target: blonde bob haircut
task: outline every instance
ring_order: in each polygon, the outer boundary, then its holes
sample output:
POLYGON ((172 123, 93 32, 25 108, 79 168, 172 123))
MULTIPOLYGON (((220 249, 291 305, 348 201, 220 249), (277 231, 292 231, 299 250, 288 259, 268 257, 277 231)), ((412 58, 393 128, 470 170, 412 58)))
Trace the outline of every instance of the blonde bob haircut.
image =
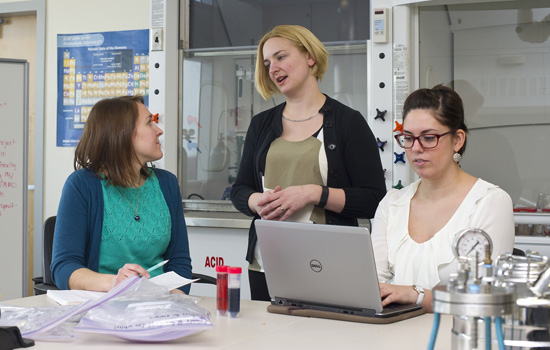
POLYGON ((316 77, 317 81, 321 80, 328 66, 328 53, 325 47, 314 34, 306 28, 298 25, 280 25, 275 27, 263 36, 258 46, 255 76, 256 89, 262 96, 265 100, 269 99, 272 95, 279 92, 278 88, 269 77, 269 68, 264 65, 263 47, 266 41, 274 37, 280 37, 288 40, 297 48, 303 52, 307 52, 315 62, 312 68, 312 74, 316 77))

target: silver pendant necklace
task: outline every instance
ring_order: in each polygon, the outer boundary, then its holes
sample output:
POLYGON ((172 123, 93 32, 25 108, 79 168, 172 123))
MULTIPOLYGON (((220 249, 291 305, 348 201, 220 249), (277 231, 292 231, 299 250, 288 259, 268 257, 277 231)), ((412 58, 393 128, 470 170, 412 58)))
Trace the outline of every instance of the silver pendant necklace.
POLYGON ((135 209, 128 199, 126 197, 122 191, 117 187, 117 189, 119 192, 128 203, 134 212, 135 214, 134 219, 139 222, 140 218, 140 217, 138 214, 139 209, 140 193, 140 188, 136 189, 138 190, 137 209, 135 209))
POLYGON ((288 118, 283 114, 282 113, 282 118, 288 121, 293 122, 304 122, 312 119, 320 114, 320 112, 317 112, 317 113, 309 117, 302 119, 292 119, 288 118))

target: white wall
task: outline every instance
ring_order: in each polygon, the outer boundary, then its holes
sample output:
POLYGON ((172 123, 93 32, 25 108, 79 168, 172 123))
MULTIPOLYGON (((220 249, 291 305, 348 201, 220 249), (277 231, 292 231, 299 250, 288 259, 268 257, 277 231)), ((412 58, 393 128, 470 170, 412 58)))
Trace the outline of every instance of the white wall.
MULTIPOLYGON (((46 5, 46 43, 45 94, 44 151, 44 219, 56 214, 62 188, 66 179, 73 170, 74 147, 56 147, 57 109, 57 34, 63 34, 127 30, 148 29, 150 20, 150 7, 149 0, 96 0, 92 1, 82 0, 47 0, 46 5)), ((21 2, 25 0, 0 0, 0 3, 21 2)))
POLYGON ((44 218, 56 215, 62 188, 67 177, 73 170, 74 147, 56 147, 57 103, 57 35, 62 34, 145 29, 149 28, 150 7, 149 0, 96 0, 92 1, 82 0, 48 0, 46 11, 46 60, 45 99, 44 172, 44 218))

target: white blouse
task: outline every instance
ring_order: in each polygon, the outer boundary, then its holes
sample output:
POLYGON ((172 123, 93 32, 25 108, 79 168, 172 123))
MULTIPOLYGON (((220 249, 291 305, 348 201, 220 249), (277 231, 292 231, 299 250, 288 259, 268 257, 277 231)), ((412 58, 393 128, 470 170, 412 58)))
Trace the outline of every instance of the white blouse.
POLYGON ((492 240, 493 246, 492 261, 499 255, 513 250, 515 236, 512 201, 508 194, 497 186, 480 179, 478 179, 457 210, 445 226, 426 242, 417 243, 410 236, 408 230, 410 203, 418 188, 421 179, 400 190, 393 189, 389 191, 379 205, 372 226, 372 239, 379 281, 399 285, 411 285, 416 284, 428 289, 440 284, 446 284, 450 274, 457 271, 457 260, 452 251, 452 243, 456 234, 466 229, 479 228, 488 233, 492 240))

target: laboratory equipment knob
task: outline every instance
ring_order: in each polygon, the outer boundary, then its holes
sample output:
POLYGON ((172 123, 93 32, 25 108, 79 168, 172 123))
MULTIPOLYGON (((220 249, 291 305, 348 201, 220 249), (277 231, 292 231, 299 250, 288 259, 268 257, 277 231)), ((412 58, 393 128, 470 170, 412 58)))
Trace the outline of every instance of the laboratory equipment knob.
POLYGON ((378 147, 381 151, 384 151, 384 147, 387 143, 387 141, 382 141, 378 138, 376 138, 378 147))
POLYGON ((404 158, 405 152, 403 152, 399 154, 395 152, 394 153, 395 157, 394 164, 398 164, 396 163, 399 162, 405 163, 405 159, 404 158))
POLYGON ((385 116, 387 112, 387 110, 381 111, 377 108, 376 107, 377 114, 375 118, 375 120, 378 119, 382 119, 382 121, 385 121, 385 116))
POLYGON ((401 124, 397 121, 395 121, 396 126, 393 131, 396 132, 403 132, 403 125, 401 124))

